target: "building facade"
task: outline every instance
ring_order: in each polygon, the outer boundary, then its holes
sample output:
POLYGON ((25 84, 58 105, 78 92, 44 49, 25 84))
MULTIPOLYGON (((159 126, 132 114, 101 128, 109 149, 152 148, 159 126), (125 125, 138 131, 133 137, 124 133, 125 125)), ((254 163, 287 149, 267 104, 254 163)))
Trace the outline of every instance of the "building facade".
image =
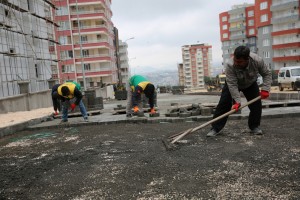
POLYGON ((35 92, 44 91, 49 89, 49 81, 51 78, 52 70, 57 68, 57 60, 54 46, 55 42, 54 31, 54 27, 58 25, 53 20, 53 12, 56 6, 50 2, 52 1, 38 0, 7 0, 3 1, 0 1, 0 81, 0 98, 18 95, 20 94, 20 84, 25 84, 29 92, 35 92))
POLYGON ((177 67, 178 69, 178 74, 179 82, 179 86, 184 86, 185 84, 185 79, 183 65, 182 63, 179 63, 177 67))
POLYGON ((120 84, 121 82, 124 86, 128 82, 130 74, 129 73, 129 67, 128 50, 128 44, 126 42, 122 42, 122 40, 119 40, 119 47, 120 65, 120 84))
POLYGON ((186 45, 182 46, 183 73, 185 78, 184 82, 184 86, 188 89, 203 89, 205 84, 204 79, 205 76, 211 76, 212 56, 212 46, 208 44, 195 44, 191 45, 186 45))
POLYGON ((272 19, 271 23, 273 24, 272 38, 273 44, 272 42, 272 47, 274 56, 273 57, 274 69, 278 71, 281 67, 296 66, 300 66, 300 9, 299 4, 300 6, 300 0, 288 0, 284 1, 280 0, 272 0, 272 4, 270 7, 272 14, 272 19))
POLYGON ((220 26, 220 36, 222 44, 223 58, 223 65, 231 57, 235 48, 240 45, 248 46, 252 52, 257 53, 269 67, 272 70, 278 71, 282 67, 300 65, 300 21, 299 8, 300 0, 288 0, 284 1, 280 0, 255 0, 255 5, 248 4, 234 5, 230 11, 224 12, 219 14, 220 26))
POLYGON ((111 0, 61 0, 55 2, 56 7, 58 8, 55 13, 55 19, 59 26, 55 31, 57 39, 60 44, 56 45, 57 55, 59 61, 57 74, 53 74, 53 78, 58 79, 60 83, 69 80, 74 80, 78 82, 86 88, 99 86, 108 83, 116 83, 118 78, 114 42, 114 27, 111 19, 112 15, 111 6, 111 0))
POLYGON ((248 4, 244 4, 236 5, 232 6, 232 10, 219 14, 220 28, 220 36, 222 44, 223 58, 223 65, 228 61, 233 53, 235 48, 241 45, 248 46, 252 52, 257 52, 256 41, 256 35, 255 22, 254 18, 255 18, 254 6, 252 4, 248 4))

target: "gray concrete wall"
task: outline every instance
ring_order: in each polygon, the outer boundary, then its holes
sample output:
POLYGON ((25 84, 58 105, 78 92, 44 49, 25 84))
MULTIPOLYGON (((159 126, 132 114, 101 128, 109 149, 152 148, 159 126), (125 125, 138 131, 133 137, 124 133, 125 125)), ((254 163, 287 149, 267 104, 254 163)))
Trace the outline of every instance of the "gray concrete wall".
POLYGON ((0 114, 3 114, 9 112, 25 111, 29 111, 34 109, 50 107, 52 106, 51 94, 51 90, 46 90, 48 91, 44 91, 33 93, 23 94, 16 96, 0 99, 0 114))

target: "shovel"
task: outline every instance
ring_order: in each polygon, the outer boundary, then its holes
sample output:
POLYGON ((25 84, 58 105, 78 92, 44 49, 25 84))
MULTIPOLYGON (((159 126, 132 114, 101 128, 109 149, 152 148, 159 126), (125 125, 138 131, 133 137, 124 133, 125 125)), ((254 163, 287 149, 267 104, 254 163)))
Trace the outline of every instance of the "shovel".
MULTIPOLYGON (((233 109, 228 112, 203 124, 197 127, 188 129, 188 130, 182 132, 169 136, 167 140, 165 139, 162 140, 162 141, 165 146, 167 150, 171 150, 175 148, 177 147, 175 146, 177 145, 173 144, 180 140, 187 135, 194 132, 211 124, 236 112, 236 111, 237 110, 233 109)), ((240 107, 239 110, 255 102, 260 99, 261 99, 261 96, 258 96, 240 107)))

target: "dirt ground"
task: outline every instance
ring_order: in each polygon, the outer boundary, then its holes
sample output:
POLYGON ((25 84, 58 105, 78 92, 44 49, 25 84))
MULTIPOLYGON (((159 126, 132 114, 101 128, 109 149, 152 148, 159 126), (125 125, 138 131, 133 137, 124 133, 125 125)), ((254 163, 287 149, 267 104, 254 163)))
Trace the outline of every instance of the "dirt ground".
POLYGON ((176 151, 166 151, 161 139, 167 136, 202 124, 198 122, 147 124, 114 124, 106 125, 58 128, 18 132, 20 133, 0 139, 0 199, 123 199, 259 199, 300 199, 300 118, 278 118, 276 119, 264 119, 261 125, 266 134, 262 136, 250 135, 247 128, 247 120, 230 120, 220 136, 213 138, 206 138, 207 127, 183 139, 176 151))

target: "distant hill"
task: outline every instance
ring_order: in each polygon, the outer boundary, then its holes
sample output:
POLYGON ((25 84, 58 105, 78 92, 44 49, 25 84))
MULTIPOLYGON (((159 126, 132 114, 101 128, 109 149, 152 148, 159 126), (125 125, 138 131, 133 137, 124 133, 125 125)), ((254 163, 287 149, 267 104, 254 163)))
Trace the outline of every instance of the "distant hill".
POLYGON ((160 86, 175 86, 179 84, 178 72, 174 70, 166 70, 162 71, 146 72, 142 74, 140 74, 148 78, 155 86, 159 85, 160 86))

